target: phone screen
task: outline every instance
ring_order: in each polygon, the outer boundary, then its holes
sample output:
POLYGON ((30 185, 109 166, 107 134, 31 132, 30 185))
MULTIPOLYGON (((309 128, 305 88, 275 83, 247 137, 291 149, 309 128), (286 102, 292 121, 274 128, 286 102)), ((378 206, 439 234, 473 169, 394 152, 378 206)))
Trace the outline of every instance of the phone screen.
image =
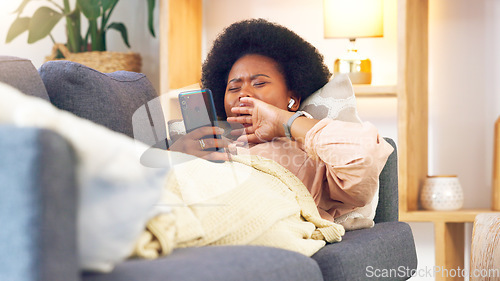
POLYGON ((180 93, 179 96, 179 101, 184 122, 186 128, 186 132, 188 133, 195 129, 206 126, 218 126, 216 113, 212 95, 211 91, 208 89, 201 89, 203 90, 198 90, 180 93))

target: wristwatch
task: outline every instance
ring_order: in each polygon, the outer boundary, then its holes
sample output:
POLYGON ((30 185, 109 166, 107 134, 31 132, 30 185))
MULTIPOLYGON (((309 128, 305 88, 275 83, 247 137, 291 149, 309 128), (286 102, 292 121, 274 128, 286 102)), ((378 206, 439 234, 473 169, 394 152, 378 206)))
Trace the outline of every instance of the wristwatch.
POLYGON ((297 118, 301 116, 305 116, 308 118, 312 118, 312 117, 309 113, 302 111, 296 111, 294 115, 293 115, 288 119, 287 123, 283 123, 283 125, 286 137, 292 140, 293 140, 292 138, 290 129, 292 124, 295 120, 297 118))

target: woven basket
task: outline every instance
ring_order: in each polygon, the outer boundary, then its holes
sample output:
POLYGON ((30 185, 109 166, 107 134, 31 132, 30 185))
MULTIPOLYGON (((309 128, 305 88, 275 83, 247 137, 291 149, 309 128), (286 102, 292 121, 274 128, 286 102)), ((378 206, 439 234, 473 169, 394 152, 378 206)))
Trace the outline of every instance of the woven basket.
POLYGON ((61 60, 67 60, 79 63, 99 71, 106 73, 108 73, 122 70, 136 72, 141 72, 142 61, 140 54, 131 52, 127 53, 103 51, 96 51, 76 53, 71 53, 64 44, 54 44, 51 55, 46 57, 46 61, 61 60), (59 50, 65 58, 60 59, 55 59, 59 50))

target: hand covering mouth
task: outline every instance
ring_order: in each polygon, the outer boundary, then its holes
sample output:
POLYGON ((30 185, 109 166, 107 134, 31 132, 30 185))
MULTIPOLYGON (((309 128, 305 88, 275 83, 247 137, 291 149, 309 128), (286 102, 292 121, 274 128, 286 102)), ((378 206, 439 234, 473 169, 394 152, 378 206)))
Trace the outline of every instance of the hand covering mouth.
MULTIPOLYGON (((244 116, 242 117, 248 116, 252 116, 249 114, 236 114, 236 117, 239 117, 244 116)), ((245 127, 250 127, 253 125, 250 123, 243 123, 245 124, 240 124, 243 125, 245 127)))

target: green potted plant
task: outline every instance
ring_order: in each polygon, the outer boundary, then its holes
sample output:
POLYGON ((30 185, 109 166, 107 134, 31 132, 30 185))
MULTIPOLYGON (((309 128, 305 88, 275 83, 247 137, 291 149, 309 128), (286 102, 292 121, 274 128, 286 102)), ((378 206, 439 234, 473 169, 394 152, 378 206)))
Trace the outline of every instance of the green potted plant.
MULTIPOLYGON (((44 0, 50 5, 39 7, 30 18, 21 16, 27 4, 35 0, 24 0, 16 11, 17 17, 10 27, 7 35, 6 42, 8 43, 24 32, 28 31, 28 44, 34 43, 49 36, 55 45, 52 58, 63 58, 73 57, 84 61, 89 60, 98 59, 97 56, 104 56, 103 52, 107 52, 106 39, 106 32, 110 30, 115 30, 119 32, 126 46, 130 48, 127 30, 124 24, 120 22, 109 22, 112 13, 119 0, 77 0, 72 8, 68 0, 62 0, 62 4, 54 0, 44 0), (51 33, 53 29, 63 17, 66 22, 66 36, 67 41, 63 44, 57 44, 51 33), (81 24, 82 14, 88 22, 88 28, 83 37, 82 35, 81 24), (92 57, 89 52, 95 53, 92 57)), ((156 0, 146 0, 148 9, 148 23, 149 31, 154 37, 153 14, 156 0)), ((117 57, 113 62, 109 55, 115 54, 111 52, 106 55, 104 59, 99 59, 101 64, 106 61, 116 64, 117 57)), ((137 71, 137 69, 129 69, 132 71, 137 71)), ((89 63, 80 62, 88 65, 89 63)), ((93 64, 92 67, 97 69, 93 64)))

